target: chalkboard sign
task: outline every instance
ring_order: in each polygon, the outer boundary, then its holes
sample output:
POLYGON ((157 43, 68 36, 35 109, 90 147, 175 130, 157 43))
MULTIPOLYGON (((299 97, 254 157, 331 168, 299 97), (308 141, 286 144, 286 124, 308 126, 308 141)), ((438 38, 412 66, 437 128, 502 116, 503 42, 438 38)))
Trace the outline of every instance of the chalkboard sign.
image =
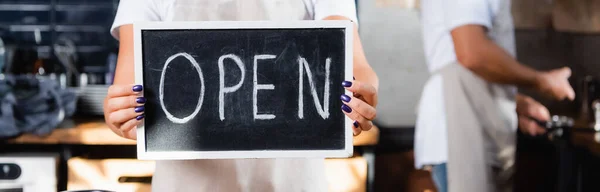
POLYGON ((340 85, 344 80, 352 80, 352 50, 353 24, 349 21, 304 21, 282 22, 260 21, 214 21, 210 22, 155 22, 134 24, 135 82, 144 86, 143 94, 146 99, 144 120, 138 127, 138 159, 212 159, 235 158, 282 158, 305 157, 313 158, 347 157, 352 155, 352 121, 341 112, 341 94, 350 94, 340 85))

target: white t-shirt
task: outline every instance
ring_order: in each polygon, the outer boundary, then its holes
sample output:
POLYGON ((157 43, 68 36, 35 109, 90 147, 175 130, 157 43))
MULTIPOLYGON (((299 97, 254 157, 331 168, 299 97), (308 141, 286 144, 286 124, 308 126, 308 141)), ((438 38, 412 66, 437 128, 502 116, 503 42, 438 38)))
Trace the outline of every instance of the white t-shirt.
MULTIPOLYGON (((446 117, 445 113, 443 89, 443 78, 435 72, 445 66, 457 61, 452 38, 450 32, 458 27, 471 24, 484 26, 488 31, 488 36, 498 45, 514 57, 515 53, 514 30, 510 8, 511 0, 462 0, 458 1, 438 0, 421 0, 421 18, 427 66, 432 75, 425 85, 417 111, 417 117, 415 139, 415 165, 418 169, 425 165, 445 163, 448 155, 446 117)), ((514 113, 514 105, 509 101, 498 101, 502 109, 515 128, 516 116, 508 113, 514 113), (508 104, 501 104, 503 102, 508 104)), ((514 92, 515 88, 507 85, 507 91, 514 92)))
MULTIPOLYGON (((293 13, 289 13, 290 9, 286 9, 282 4, 288 5, 302 3, 305 7, 306 17, 296 19, 307 20, 320 20, 326 17, 334 15, 344 16, 357 23, 356 2, 352 0, 292 0, 294 3, 286 3, 290 0, 261 0, 261 6, 267 7, 267 11, 271 11, 267 16, 261 15, 265 13, 253 13, 258 17, 263 17, 258 19, 246 17, 225 15, 225 17, 213 16, 209 19, 202 13, 206 10, 211 12, 222 11, 218 9, 229 9, 228 11, 233 13, 238 12, 251 12, 253 9, 246 4, 253 4, 254 0, 243 1, 235 0, 212 0, 220 3, 208 3, 204 0, 195 1, 193 0, 120 0, 119 7, 113 24, 111 30, 111 34, 118 39, 118 27, 138 21, 166 21, 185 20, 189 21, 194 20, 199 17, 205 17, 201 20, 226 20, 227 16, 233 17, 237 20, 285 20, 294 17, 293 13)), ((250 13, 243 16, 251 15, 250 13)))
MULTIPOLYGON (((251 191, 264 192, 273 191, 300 192, 327 191, 327 181, 325 175, 323 159, 239 159, 235 160, 192 160, 170 161, 157 161, 152 185, 153 191, 184 192, 211 191, 251 191)), ((121 0, 111 32, 116 39, 119 35, 118 30, 119 26, 139 21, 179 21, 222 20, 319 20, 329 16, 336 15, 345 16, 356 22, 356 8, 354 0, 121 0)))

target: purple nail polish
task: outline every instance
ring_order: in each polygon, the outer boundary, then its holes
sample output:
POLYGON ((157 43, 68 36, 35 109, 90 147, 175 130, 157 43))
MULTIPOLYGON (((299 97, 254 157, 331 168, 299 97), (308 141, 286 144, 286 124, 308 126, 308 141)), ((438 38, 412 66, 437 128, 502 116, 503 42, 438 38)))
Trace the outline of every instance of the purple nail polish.
POLYGON ((348 96, 344 94, 343 93, 340 97, 341 100, 345 102, 350 102, 351 98, 348 96))
POLYGON ((137 99, 136 97, 136 102, 140 104, 144 104, 146 101, 147 100, 143 97, 138 97, 137 99))
POLYGON ((136 120, 138 120, 138 121, 144 118, 144 114, 142 114, 138 116, 137 115, 136 120))
POLYGON ((132 90, 135 92, 139 92, 143 90, 143 87, 140 85, 137 85, 133 86, 132 90))
POLYGON ((358 129, 359 125, 357 121, 353 121, 355 122, 353 124, 356 129, 357 127, 358 129))
POLYGON ((345 111, 347 113, 351 113, 352 111, 352 109, 348 106, 344 104, 342 104, 342 107, 341 107, 343 111, 345 111))
POLYGON ((137 106, 139 107, 135 107, 135 109, 134 109, 136 113, 139 113, 144 111, 144 106, 137 106))
POLYGON ((342 84, 342 86, 347 87, 351 87, 352 86, 352 82, 348 81, 343 81, 342 84))

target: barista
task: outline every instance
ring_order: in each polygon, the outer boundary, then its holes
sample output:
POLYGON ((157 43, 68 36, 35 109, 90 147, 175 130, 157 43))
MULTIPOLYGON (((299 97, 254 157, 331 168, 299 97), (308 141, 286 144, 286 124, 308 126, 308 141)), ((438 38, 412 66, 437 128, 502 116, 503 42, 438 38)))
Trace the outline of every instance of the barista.
MULTIPOLYGON (((104 105, 106 122, 115 133, 125 138, 136 139, 135 127, 143 117, 145 99, 137 94, 144 88, 134 84, 133 46, 132 23, 139 21, 186 21, 251 20, 277 20, 281 21, 302 20, 351 20, 356 22, 356 9, 354 0, 185 0, 121 0, 111 32, 114 37, 120 40, 120 50, 114 83, 110 88, 104 105)), ((152 186, 153 191, 176 191, 180 192, 195 191, 327 191, 327 186, 324 169, 324 159, 238 159, 236 160, 197 160, 175 161, 157 161, 152 186)), ((354 43, 354 76, 356 80, 339 84, 355 94, 352 96, 342 98, 343 106, 339 111, 354 120, 354 135, 370 129, 376 113, 378 78, 366 60, 356 31, 355 29, 354 43)))
POLYGON ((510 0, 465 0, 457 1, 435 0, 423 0, 421 6, 422 25, 427 63, 431 76, 424 88, 418 110, 415 141, 416 168, 431 168, 433 178, 439 191, 462 192, 475 192, 510 191, 516 141, 515 142, 517 124, 520 123, 524 132, 535 135, 543 132, 540 127, 532 125, 529 117, 540 120, 547 120, 549 115, 546 109, 531 98, 517 94, 516 87, 532 89, 557 100, 574 99, 574 92, 568 82, 571 73, 569 68, 564 68, 547 71, 537 71, 519 63, 515 58, 515 45, 510 0))

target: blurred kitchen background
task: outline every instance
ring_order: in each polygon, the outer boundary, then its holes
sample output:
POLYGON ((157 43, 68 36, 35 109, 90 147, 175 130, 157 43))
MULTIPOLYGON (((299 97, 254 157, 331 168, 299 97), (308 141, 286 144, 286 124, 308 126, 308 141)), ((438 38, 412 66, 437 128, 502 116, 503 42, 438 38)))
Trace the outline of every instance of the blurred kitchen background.
MULTIPOLYGON (((117 191, 149 191, 154 162, 135 160, 135 142, 119 138, 105 126, 102 115, 102 101, 113 78, 118 44, 108 33, 119 0, 0 0, 0 97, 0 192, 16 191, 35 192, 94 189, 117 191)), ((519 134, 516 182, 515 191, 542 191, 547 192, 570 191, 600 191, 600 187, 595 180, 600 177, 600 135, 594 130, 595 112, 592 104, 600 95, 600 0, 513 0, 513 9, 518 57, 521 62, 538 69, 551 69, 568 65, 573 71, 571 82, 577 93, 575 102, 552 102, 523 90, 549 107, 551 113, 576 118, 576 128, 565 129, 549 137, 527 137, 519 134)), ((428 172, 414 169, 413 144, 416 104, 428 75, 424 58, 417 0, 358 0, 359 29, 368 59, 380 77, 380 102, 376 129, 363 134, 355 139, 355 157, 347 159, 330 159, 326 161, 330 191, 435 191, 428 172)))

